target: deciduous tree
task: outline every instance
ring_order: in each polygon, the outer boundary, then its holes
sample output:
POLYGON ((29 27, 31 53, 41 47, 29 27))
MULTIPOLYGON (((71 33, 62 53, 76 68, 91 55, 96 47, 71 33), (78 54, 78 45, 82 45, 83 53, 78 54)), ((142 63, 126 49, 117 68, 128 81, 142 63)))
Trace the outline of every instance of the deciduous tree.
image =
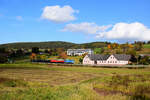
POLYGON ((68 57, 66 53, 67 52, 62 52, 60 53, 58 58, 65 59, 68 57))

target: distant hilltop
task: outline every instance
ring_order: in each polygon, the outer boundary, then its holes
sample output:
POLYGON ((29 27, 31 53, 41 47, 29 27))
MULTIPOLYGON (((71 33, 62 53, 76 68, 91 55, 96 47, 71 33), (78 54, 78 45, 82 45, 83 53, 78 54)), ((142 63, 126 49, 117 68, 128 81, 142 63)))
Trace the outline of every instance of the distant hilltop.
POLYGON ((38 47, 42 49, 53 48, 60 48, 69 49, 84 48, 92 48, 90 49, 95 48, 97 48, 106 47, 109 42, 98 42, 84 43, 80 44, 68 42, 60 41, 51 41, 49 42, 22 42, 12 43, 2 44, 1 43, 0 48, 13 48, 18 49, 22 48, 27 49, 31 49, 33 47, 38 47))

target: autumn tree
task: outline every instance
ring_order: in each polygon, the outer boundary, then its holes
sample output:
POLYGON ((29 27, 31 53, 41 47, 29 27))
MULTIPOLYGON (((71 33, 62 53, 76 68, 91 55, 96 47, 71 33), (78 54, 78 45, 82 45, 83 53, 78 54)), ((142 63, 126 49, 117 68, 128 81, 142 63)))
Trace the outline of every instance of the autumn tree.
POLYGON ((56 49, 58 54, 59 54, 65 51, 64 50, 63 48, 58 48, 56 49))
POLYGON ((138 51, 142 50, 143 46, 143 43, 141 42, 136 42, 135 46, 134 47, 135 50, 138 51))
POLYGON ((113 43, 112 45, 111 43, 111 48, 113 49, 117 49, 118 48, 118 44, 117 43, 113 43))
POLYGON ((30 57, 31 60, 35 60, 36 58, 36 54, 34 53, 32 53, 30 57))
POLYGON ((108 49, 111 49, 111 45, 109 43, 107 46, 108 49))
POLYGON ((58 58, 65 59, 68 57, 66 53, 67 52, 62 52, 60 53, 58 58))
POLYGON ((40 60, 45 60, 46 59, 46 55, 40 55, 40 60))

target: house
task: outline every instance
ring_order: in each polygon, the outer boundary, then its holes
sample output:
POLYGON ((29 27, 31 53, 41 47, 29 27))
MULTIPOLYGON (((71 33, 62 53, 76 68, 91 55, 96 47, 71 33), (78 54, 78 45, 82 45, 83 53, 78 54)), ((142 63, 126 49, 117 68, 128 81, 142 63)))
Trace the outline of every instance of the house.
POLYGON ((94 65, 125 65, 129 63, 129 60, 131 56, 129 55, 124 54, 120 54, 106 55, 91 54, 89 54, 85 56, 83 60, 83 64, 94 65))
POLYGON ((67 52, 68 57, 69 56, 73 56, 77 55, 80 56, 86 53, 91 54, 93 54, 93 51, 90 49, 68 49, 67 52))

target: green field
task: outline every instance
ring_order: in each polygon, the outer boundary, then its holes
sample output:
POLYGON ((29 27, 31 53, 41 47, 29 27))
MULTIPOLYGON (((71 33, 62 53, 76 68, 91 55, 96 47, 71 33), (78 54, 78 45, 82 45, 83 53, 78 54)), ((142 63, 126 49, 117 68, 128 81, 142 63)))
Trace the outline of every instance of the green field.
POLYGON ((83 67, 70 67, 60 66, 41 64, 0 64, 0 100, 150 100, 150 68, 126 69, 128 68, 105 68, 83 67))
POLYGON ((146 44, 145 43, 144 48, 150 48, 150 44, 146 44))

